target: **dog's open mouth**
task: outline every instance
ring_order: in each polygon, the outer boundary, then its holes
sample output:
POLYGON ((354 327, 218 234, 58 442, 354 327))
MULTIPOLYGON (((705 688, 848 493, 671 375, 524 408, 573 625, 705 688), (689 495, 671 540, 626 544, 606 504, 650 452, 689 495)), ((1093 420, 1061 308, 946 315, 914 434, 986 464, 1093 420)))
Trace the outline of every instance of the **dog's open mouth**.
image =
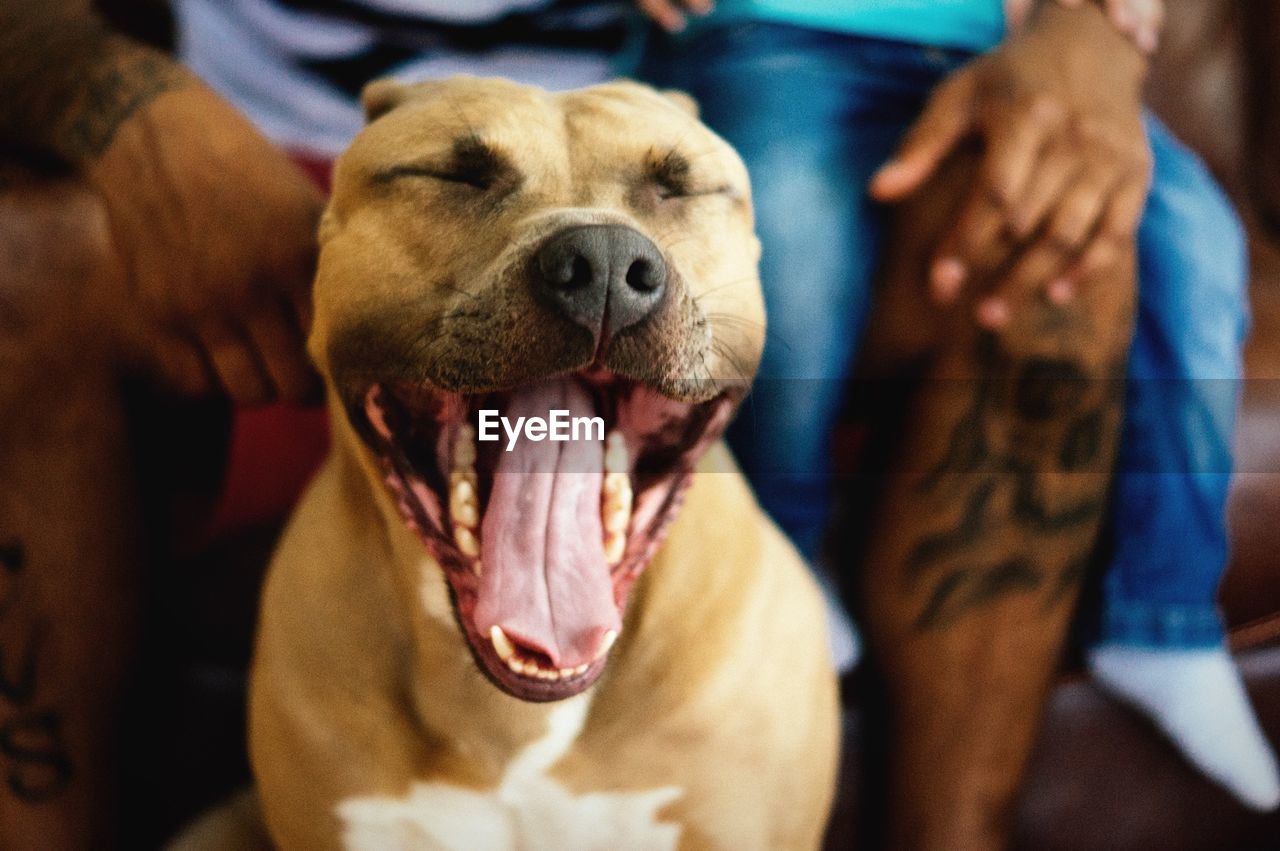
POLYGON ((674 517, 696 460, 725 426, 736 401, 724 391, 703 402, 677 402, 639 382, 595 368, 493 393, 463 394, 397 382, 372 384, 352 406, 351 421, 384 463, 387 484, 406 523, 416 532, 446 573, 460 626, 480 667, 500 688, 524 700, 559 700, 578 693, 597 679, 620 632, 628 593, 674 517))

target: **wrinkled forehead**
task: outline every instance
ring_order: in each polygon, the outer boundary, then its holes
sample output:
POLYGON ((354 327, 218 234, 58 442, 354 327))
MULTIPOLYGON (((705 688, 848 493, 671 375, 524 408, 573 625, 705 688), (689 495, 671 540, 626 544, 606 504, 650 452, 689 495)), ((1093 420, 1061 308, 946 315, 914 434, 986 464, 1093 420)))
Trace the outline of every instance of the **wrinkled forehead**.
POLYGON ((612 177, 665 160, 667 168, 702 174, 707 179, 745 189, 746 171, 731 148, 681 107, 656 91, 632 83, 616 83, 563 93, 552 93, 502 80, 467 80, 416 86, 404 100, 360 134, 345 158, 370 169, 398 162, 428 161, 472 155, 491 156, 539 173, 570 173, 577 179, 612 177))

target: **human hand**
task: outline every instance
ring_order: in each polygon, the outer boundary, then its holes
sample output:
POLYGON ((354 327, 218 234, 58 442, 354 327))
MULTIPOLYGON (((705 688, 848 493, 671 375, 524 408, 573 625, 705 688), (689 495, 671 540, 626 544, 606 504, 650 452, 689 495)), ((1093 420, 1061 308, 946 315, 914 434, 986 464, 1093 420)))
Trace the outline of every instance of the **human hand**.
POLYGON ((129 355, 181 392, 198 394, 220 385, 239 404, 260 404, 278 398, 299 401, 317 385, 304 350, 316 249, 316 229, 323 199, 303 174, 226 102, 194 80, 157 97, 119 126, 108 148, 86 168, 87 177, 103 200, 124 280, 116 303, 124 318, 124 338, 129 355))
MULTIPOLYGON (((1138 47, 1147 53, 1155 53, 1165 18, 1164 0, 1105 0, 1105 6, 1109 19, 1118 30, 1131 38, 1138 47)), ((1005 11, 1009 32, 1018 32, 1026 22, 1037 0, 1005 0, 1005 11)), ((1075 8, 1091 0, 1055 0, 1064 7, 1075 8)))
POLYGON ((685 28, 688 14, 703 16, 709 15, 714 10, 714 0, 637 0, 640 10, 666 31, 673 33, 680 32, 685 28))
POLYGON ((961 141, 976 137, 984 148, 970 193, 940 244, 929 273, 931 294, 941 305, 956 302, 966 284, 993 280, 992 289, 976 302, 976 318, 984 327, 997 328, 1008 322, 1012 295, 1038 289, 1052 302, 1065 303, 1074 298, 1078 286, 1131 243, 1145 200, 1150 174, 1150 154, 1141 122, 1140 88, 1146 65, 1133 47, 1103 21, 1101 10, 1049 9, 1031 30, 957 72, 939 87, 896 154, 873 178, 870 192, 881 201, 900 201, 925 183, 961 141))

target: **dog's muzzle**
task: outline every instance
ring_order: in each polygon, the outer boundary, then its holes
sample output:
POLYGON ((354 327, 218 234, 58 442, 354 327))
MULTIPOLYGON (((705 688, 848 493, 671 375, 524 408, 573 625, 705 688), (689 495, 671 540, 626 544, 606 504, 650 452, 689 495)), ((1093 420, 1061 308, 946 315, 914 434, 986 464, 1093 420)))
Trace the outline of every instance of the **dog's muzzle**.
POLYGON ((534 254, 532 286, 538 300, 553 311, 590 332, 600 350, 619 332, 639 322, 657 310, 668 292, 669 270, 661 252, 653 242, 635 229, 617 224, 572 226, 550 236, 534 254))

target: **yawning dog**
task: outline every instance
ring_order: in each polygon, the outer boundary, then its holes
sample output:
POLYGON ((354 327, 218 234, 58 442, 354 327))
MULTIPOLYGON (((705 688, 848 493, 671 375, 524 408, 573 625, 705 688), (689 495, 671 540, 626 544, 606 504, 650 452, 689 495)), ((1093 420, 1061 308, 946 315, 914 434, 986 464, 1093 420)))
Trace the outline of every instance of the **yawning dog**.
POLYGON ((274 842, 283 848, 614 849, 636 848, 804 849, 818 846, 832 796, 837 746, 836 700, 819 593, 796 553, 759 510, 718 437, 746 389, 763 346, 764 326, 747 173, 730 147, 699 123, 687 98, 621 82, 557 95, 503 81, 459 78, 414 86, 377 82, 363 96, 369 123, 336 166, 332 200, 323 221, 310 352, 326 380, 335 447, 287 529, 268 576, 252 679, 251 752, 263 813, 274 842))

